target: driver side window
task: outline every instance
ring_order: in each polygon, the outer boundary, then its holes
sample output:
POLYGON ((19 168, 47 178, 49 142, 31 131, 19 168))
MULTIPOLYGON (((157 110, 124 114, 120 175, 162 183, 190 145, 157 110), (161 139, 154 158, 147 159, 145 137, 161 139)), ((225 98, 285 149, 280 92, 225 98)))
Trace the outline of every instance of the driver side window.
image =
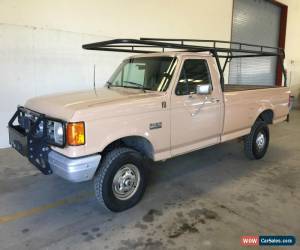
POLYGON ((196 93, 196 89, 197 85, 206 84, 212 84, 210 75, 207 63, 207 61, 203 59, 188 59, 184 61, 184 62, 178 82, 175 91, 176 95, 188 95, 196 93))

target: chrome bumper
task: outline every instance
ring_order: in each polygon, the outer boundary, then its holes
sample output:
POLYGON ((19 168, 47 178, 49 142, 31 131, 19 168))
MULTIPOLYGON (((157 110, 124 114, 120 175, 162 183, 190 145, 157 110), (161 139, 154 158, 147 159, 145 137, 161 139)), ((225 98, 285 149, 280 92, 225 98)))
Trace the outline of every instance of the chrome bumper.
POLYGON ((48 161, 53 172, 57 175, 69 181, 74 182, 80 182, 87 181, 92 179, 100 163, 101 155, 97 154, 89 156, 78 158, 69 158, 58 153, 52 150, 48 155, 48 161))

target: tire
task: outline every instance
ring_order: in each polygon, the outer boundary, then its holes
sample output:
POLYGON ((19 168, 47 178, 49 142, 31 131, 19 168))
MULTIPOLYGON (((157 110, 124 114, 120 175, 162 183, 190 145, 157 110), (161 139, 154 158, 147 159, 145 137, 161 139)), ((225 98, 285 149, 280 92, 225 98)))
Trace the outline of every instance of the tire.
POLYGON ((146 168, 144 163, 144 159, 141 154, 133 149, 123 147, 114 149, 105 155, 99 169, 95 175, 94 180, 94 185, 95 195, 101 206, 114 212, 120 212, 128 209, 132 207, 140 201, 144 193, 146 185, 146 168), (130 188, 130 192, 126 190, 130 188))
POLYGON ((265 122, 261 120, 257 120, 253 126, 249 135, 246 136, 244 140, 244 151, 247 157, 252 160, 256 159, 260 159, 264 156, 267 151, 269 143, 269 130, 266 122, 265 122))

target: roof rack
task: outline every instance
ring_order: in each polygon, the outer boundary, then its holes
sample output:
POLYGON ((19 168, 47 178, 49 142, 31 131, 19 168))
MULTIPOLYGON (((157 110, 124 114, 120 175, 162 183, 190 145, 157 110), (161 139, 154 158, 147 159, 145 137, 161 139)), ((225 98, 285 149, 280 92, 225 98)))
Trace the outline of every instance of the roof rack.
POLYGON ((116 39, 83 45, 83 49, 121 52, 142 53, 147 53, 164 52, 168 50, 200 52, 213 50, 220 53, 219 58, 225 58, 229 57, 232 58, 250 57, 269 56, 279 56, 284 57, 284 50, 281 48, 259 45, 237 42, 214 40, 181 39, 152 38, 141 38, 139 39, 116 39), (223 47, 225 45, 230 45, 227 47, 223 47), (223 46, 217 46, 222 44, 223 46))
POLYGON ((227 63, 231 61, 231 59, 236 58, 259 57, 274 56, 278 57, 278 61, 281 65, 284 78, 284 86, 286 86, 286 72, 284 68, 283 62, 285 55, 283 48, 236 42, 217 40, 180 39, 156 38, 142 38, 138 39, 116 39, 82 45, 82 49, 93 50, 136 53, 149 53, 173 51, 190 52, 210 52, 215 57, 220 74, 221 84, 223 88, 224 80, 223 74, 225 70, 227 63), (226 58, 223 67, 221 66, 219 58, 226 58))

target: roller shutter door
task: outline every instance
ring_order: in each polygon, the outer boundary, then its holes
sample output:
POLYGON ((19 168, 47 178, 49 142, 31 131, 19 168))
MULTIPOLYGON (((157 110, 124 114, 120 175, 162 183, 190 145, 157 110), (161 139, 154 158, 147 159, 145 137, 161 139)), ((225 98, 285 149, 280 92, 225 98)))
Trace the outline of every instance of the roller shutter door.
MULTIPOLYGON (((269 1, 263 0, 234 0, 233 18, 232 25, 232 41, 235 41, 261 45, 278 47, 280 26, 280 22, 281 8, 273 4, 269 1)), ((245 58, 233 59, 230 64, 229 73, 229 83, 234 84, 247 84, 270 85, 275 85, 276 79, 277 58, 273 57, 262 57, 260 58, 245 58)))

